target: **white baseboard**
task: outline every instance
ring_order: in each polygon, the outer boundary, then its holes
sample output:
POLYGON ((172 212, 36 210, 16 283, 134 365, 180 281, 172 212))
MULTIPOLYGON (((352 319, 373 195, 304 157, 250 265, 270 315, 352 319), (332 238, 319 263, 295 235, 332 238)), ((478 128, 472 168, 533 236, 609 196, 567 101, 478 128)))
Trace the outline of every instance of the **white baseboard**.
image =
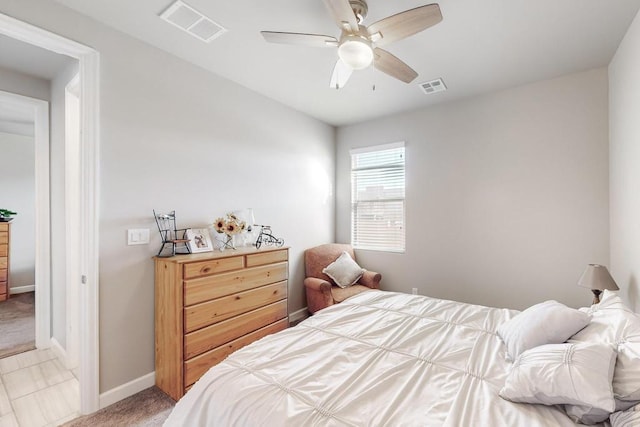
POLYGON ((301 309, 294 312, 289 315, 289 322, 291 323, 295 323, 303 320, 310 316, 309 315, 307 307, 305 307, 301 309))
MULTIPOLYGON (((155 385, 155 371, 100 394, 100 409, 101 409, 155 385)), ((295 311, 289 315, 289 322, 295 322, 303 320, 309 316, 306 306, 305 308, 295 311)))
POLYGON ((103 393, 99 396, 100 404, 100 409, 101 409, 155 385, 155 371, 148 374, 121 385, 103 393))
POLYGON ((10 289, 10 293, 11 295, 35 291, 35 285, 28 285, 24 286, 16 287, 11 287, 10 289))
POLYGON ((66 355, 66 351, 57 340, 56 338, 52 337, 51 340, 51 347, 50 347, 54 354, 61 363, 65 366, 66 366, 66 361, 67 357, 66 355))

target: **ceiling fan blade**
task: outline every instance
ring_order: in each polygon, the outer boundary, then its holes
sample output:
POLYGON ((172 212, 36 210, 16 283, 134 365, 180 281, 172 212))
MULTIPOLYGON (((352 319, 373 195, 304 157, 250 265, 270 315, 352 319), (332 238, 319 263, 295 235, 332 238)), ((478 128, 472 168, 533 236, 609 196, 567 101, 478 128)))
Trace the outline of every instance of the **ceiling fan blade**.
POLYGON ((318 47, 334 47, 338 45, 338 41, 335 37, 323 35, 298 33, 278 32, 262 31, 261 34, 267 42, 288 44, 318 47))
POLYGON ((389 52, 379 48, 374 48, 374 64, 375 68, 393 77, 406 83, 412 82, 418 75, 418 73, 402 61, 389 52))
POLYGON ((385 46, 395 41, 403 39, 422 31, 442 21, 442 15, 438 4, 434 3, 399 13, 376 22, 366 28, 377 46, 385 46))
POLYGON ((345 86, 353 71, 354 70, 349 67, 340 59, 338 59, 335 66, 332 74, 330 83, 330 87, 336 89, 340 89, 345 86))
POLYGON ((347 30, 351 32, 358 32, 358 23, 355 15, 348 0, 324 0, 325 5, 331 14, 336 23, 341 30, 347 30))

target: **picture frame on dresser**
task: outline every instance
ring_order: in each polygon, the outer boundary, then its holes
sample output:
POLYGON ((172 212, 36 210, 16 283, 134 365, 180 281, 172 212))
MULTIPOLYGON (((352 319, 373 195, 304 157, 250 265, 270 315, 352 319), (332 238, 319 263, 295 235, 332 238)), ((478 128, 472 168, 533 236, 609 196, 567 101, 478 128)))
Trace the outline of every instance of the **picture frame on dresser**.
POLYGON ((186 229, 186 237, 189 241, 187 243, 191 253, 198 253, 209 252, 213 251, 213 245, 208 229, 204 228, 198 229, 186 229))

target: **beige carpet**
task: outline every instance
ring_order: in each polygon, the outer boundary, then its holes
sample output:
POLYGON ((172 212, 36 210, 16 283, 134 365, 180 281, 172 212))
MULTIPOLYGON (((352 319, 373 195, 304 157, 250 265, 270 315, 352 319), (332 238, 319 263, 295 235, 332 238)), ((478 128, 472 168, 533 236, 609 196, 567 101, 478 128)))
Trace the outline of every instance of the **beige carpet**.
POLYGON ((95 413, 75 419, 63 425, 63 427, 127 426, 146 427, 157 426, 161 426, 169 415, 175 404, 173 400, 155 387, 151 387, 121 401, 107 407, 95 413))
POLYGON ((35 304, 34 292, 28 292, 19 294, 13 295, 8 300, 0 302, 0 329, 3 331, 0 334, 0 358, 2 358, 30 350, 35 349, 35 304))

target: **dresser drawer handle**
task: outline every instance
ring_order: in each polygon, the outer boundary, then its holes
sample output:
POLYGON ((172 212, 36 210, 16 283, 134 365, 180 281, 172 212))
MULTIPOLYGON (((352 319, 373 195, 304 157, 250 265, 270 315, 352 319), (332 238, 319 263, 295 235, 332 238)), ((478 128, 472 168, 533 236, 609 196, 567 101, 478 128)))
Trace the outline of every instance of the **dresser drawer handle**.
POLYGON ((205 267, 201 269, 202 274, 203 273, 207 273, 211 271, 211 268, 209 267, 205 267))

